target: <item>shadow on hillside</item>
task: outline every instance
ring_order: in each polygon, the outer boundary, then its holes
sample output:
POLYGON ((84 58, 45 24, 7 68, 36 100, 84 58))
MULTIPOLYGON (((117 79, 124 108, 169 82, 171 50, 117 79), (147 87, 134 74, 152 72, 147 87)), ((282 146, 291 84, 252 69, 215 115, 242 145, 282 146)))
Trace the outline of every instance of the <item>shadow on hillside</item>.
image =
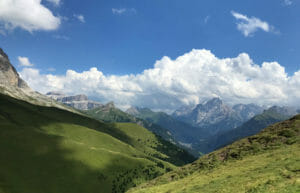
MULTIPOLYGON (((49 108, 37 106, 13 99, 4 95, 0 95, 0 139, 1 143, 0 148, 0 189, 7 193, 82 193, 84 192, 89 193, 98 192, 96 193, 124 192, 128 185, 133 185, 132 180, 136 178, 141 178, 137 171, 126 171, 126 168, 116 165, 118 162, 122 166, 127 160, 129 165, 134 163, 128 158, 124 159, 121 155, 111 156, 110 160, 104 165, 100 169, 91 167, 87 164, 74 158, 75 151, 62 146, 64 139, 61 137, 44 133, 41 128, 54 123, 67 123, 79 125, 100 131, 108 134, 130 144, 130 139, 122 132, 100 122, 71 113, 54 108, 49 108), (124 179, 126 174, 133 172, 130 178, 124 179)), ((142 174, 147 178, 152 178, 159 174, 156 173, 149 175, 146 172, 142 174)), ((127 168, 142 167, 144 165, 135 164, 127 168)))

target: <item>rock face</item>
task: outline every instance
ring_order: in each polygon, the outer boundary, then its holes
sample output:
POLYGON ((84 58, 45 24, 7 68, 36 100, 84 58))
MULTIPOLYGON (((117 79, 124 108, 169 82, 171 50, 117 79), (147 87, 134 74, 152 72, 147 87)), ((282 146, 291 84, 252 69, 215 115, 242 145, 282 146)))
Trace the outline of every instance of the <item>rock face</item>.
POLYGON ((8 88, 11 87, 17 87, 23 89, 30 90, 30 89, 26 83, 26 82, 22 80, 16 70, 10 62, 8 57, 0 47, 0 85, 4 86, 8 88))
POLYGON ((246 121, 250 119, 254 116, 262 112, 263 110, 262 108, 256 105, 252 104, 245 105, 243 104, 239 104, 232 107, 226 104, 219 98, 214 98, 201 104, 199 104, 195 107, 184 107, 178 110, 173 113, 173 117, 177 119, 193 125, 194 126, 206 129, 211 134, 213 134, 235 128, 239 126, 246 121))
POLYGON ((51 106, 63 109, 70 111, 75 112, 75 110, 53 100, 39 93, 32 90, 27 84, 24 80, 22 80, 14 67, 10 62, 8 57, 6 53, 0 48, 0 93, 11 96, 12 97, 23 100, 33 104, 45 106, 51 106))
POLYGON ((100 103, 94 101, 88 100, 88 98, 87 96, 82 94, 73 96, 67 96, 62 93, 58 92, 55 92, 51 91, 53 92, 49 92, 45 95, 57 101, 74 108, 81 110, 88 110, 93 109, 99 107, 103 107, 104 105, 100 103))
POLYGON ((126 110, 126 113, 131 114, 129 115, 136 116, 140 114, 140 113, 137 107, 130 107, 130 108, 126 110))

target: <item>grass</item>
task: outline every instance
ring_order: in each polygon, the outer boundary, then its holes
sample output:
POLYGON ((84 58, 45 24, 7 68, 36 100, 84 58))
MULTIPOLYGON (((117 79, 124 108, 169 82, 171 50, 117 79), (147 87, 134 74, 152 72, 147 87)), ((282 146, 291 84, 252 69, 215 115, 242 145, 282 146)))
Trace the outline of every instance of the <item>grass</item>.
POLYGON ((300 115, 291 119, 271 126, 256 135, 243 139, 221 149, 204 156, 195 162, 173 171, 166 174, 140 186, 132 189, 127 192, 131 193, 173 193, 224 192, 276 192, 280 193, 285 192, 300 192, 300 141, 299 137, 300 131, 300 115))
POLYGON ((177 166, 181 166, 191 162, 195 160, 195 158, 184 150, 165 140, 144 128, 136 124, 130 123, 118 123, 114 125, 128 135, 132 141, 132 142, 137 149, 143 152, 147 155, 172 163, 177 166))
POLYGON ((136 142, 136 147, 141 147, 145 148, 145 144, 150 147, 153 147, 152 150, 155 149, 159 151, 164 153, 168 157, 163 157, 155 152, 152 156, 159 157, 159 158, 167 161, 179 166, 189 163, 197 159, 181 147, 179 143, 175 141, 173 137, 168 130, 161 127, 160 126, 140 118, 137 118, 114 107, 110 107, 106 106, 97 108, 91 110, 83 111, 85 113, 89 116, 95 119, 103 121, 108 123, 117 122, 124 122, 122 123, 118 123, 118 128, 124 132, 129 136, 131 136, 131 139, 136 142), (139 138, 139 141, 134 140, 139 138), (135 124, 129 124, 133 122, 135 124), (128 129, 121 129, 126 128, 128 129))
POLYGON ((169 163, 170 157, 158 148, 159 142, 156 147, 151 140, 155 140, 155 136, 150 132, 143 128, 133 124, 108 124, 83 116, 59 109, 39 106, 34 105, 0 94, 0 150, 1 154, 0 159, 0 193, 74 193, 78 192, 119 193, 124 192, 130 188, 176 168, 173 164, 169 163), (132 134, 133 130, 137 134, 132 134))

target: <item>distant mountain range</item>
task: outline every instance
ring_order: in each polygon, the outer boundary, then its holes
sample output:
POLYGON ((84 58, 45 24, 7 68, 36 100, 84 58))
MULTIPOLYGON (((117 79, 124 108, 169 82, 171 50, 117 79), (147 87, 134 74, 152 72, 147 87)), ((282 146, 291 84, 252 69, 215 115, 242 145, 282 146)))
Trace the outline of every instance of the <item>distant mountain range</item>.
POLYGON ((270 125, 281 121, 286 120, 300 112, 295 109, 290 107, 282 107, 274 106, 262 112, 264 113, 255 116, 238 127, 228 131, 220 133, 209 138, 197 144, 195 148, 199 150, 204 153, 207 153, 232 143, 237 140, 246 137, 257 134, 259 132, 263 129, 270 125))
POLYGON ((192 125, 196 127, 202 128, 206 130, 209 135, 214 135, 220 132, 225 132, 241 125, 250 119, 254 116, 261 113, 263 110, 263 108, 254 104, 238 104, 231 107, 223 102, 220 98, 214 98, 201 104, 199 104, 195 107, 186 107, 179 109, 174 112, 172 116, 177 119, 192 125))
POLYGON ((45 95, 57 101, 74 108, 76 109, 83 110, 87 110, 92 109, 103 106, 104 105, 100 103, 95 101, 89 100, 87 96, 83 94, 72 96, 67 96, 64 94, 60 92, 55 92, 51 91, 53 92, 49 92, 45 95))
POLYGON ((143 119, 161 126, 169 131, 179 143, 194 150, 193 152, 208 153, 233 142, 234 141, 257 133, 262 129, 273 123, 285 120, 298 113, 295 109, 288 107, 279 107, 275 106, 265 110, 260 106, 253 104, 238 104, 231 107, 223 102, 220 98, 214 98, 192 107, 183 107, 177 110, 171 115, 161 112, 154 112, 148 108, 131 107, 126 112, 136 117, 143 119))

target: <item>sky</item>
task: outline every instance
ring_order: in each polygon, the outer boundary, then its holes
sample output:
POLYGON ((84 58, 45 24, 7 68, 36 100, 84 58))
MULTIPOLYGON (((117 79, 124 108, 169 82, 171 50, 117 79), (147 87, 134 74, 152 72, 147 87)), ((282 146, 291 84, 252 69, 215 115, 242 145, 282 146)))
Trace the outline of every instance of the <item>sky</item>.
POLYGON ((194 105, 212 97, 219 97, 229 104, 244 103, 256 103, 262 105, 297 105, 300 97, 300 0, 229 0, 225 1, 209 0, 122 0, 116 1, 92 0, 86 1, 72 0, 0 0, 0 47, 4 49, 22 77, 32 88, 42 93, 50 91, 61 91, 67 94, 86 94, 92 99, 105 103, 113 100, 119 107, 124 109, 130 106, 141 106, 168 112, 185 105, 194 105))

